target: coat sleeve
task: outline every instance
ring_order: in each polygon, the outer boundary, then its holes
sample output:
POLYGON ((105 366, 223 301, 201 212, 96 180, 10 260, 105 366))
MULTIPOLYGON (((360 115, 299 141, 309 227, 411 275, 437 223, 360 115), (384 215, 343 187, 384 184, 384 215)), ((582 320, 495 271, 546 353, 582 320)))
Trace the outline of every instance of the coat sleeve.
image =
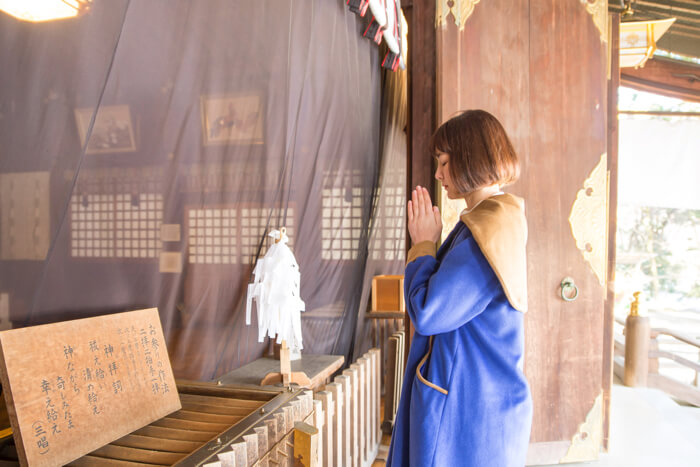
POLYGON ((457 329, 481 313, 501 289, 498 279, 473 238, 469 237, 453 247, 439 263, 432 255, 420 256, 408 264, 405 271, 404 285, 408 312, 417 332, 423 335, 433 335, 447 332, 457 329))

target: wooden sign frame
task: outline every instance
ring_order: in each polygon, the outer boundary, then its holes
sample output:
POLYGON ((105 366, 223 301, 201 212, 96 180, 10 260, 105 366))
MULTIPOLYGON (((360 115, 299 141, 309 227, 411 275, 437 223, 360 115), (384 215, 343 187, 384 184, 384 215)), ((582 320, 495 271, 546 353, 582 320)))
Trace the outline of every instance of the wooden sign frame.
POLYGON ((21 465, 44 466, 63 465, 181 408, 157 309, 147 309, 0 332, 0 376, 21 465))

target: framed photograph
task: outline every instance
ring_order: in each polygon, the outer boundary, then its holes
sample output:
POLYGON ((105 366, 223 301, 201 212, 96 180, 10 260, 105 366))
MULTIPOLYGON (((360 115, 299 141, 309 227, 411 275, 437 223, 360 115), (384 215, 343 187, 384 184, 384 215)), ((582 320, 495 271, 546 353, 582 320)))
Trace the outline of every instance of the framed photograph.
MULTIPOLYGON (((136 147, 130 111, 128 105, 119 105, 115 106, 102 106, 98 111, 88 145, 86 154, 129 152, 135 151, 136 147)), ((76 121, 81 143, 84 148, 87 131, 95 108, 75 108, 76 121)))
POLYGON ((204 145, 229 144, 263 144, 263 110, 261 97, 257 94, 237 94, 239 95, 215 96, 201 96, 201 105, 203 141, 204 145))

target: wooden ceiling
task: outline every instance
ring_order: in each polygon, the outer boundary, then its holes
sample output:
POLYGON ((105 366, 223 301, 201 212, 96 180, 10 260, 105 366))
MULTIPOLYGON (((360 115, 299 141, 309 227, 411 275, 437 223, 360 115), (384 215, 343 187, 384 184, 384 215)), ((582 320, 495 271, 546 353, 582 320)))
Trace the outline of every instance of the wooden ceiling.
MULTIPOLYGON (((676 21, 660 40, 657 45, 659 49, 696 58, 700 58, 700 0, 632 0, 631 5, 634 14, 623 17, 621 21, 637 21, 675 17, 676 21)), ((624 10, 624 0, 609 0, 609 11, 619 13, 624 10)))

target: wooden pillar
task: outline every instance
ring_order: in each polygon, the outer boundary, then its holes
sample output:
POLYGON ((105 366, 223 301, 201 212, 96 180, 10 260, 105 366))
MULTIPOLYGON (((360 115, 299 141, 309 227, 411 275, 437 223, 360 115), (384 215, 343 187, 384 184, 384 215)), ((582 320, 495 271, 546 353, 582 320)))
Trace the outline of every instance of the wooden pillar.
MULTIPOLYGON (((411 193, 414 186, 419 185, 428 188, 431 194, 435 195, 435 186, 432 174, 432 159, 429 152, 429 146, 433 131, 436 129, 436 35, 435 25, 436 13, 436 0, 411 0, 402 5, 408 25, 408 60, 407 66, 408 72, 407 81, 408 93, 408 124, 407 193, 411 193)), ((408 316, 405 321, 408 343, 404 357, 407 360, 410 341, 413 334, 413 327, 408 316)), ((406 247, 410 248, 410 236, 406 232, 406 247)))
POLYGON ((626 321, 625 332, 625 359, 624 384, 631 387, 647 385, 649 366, 649 357, 650 327, 649 318, 644 316, 628 316, 626 321))
POLYGON ((608 243, 607 288, 604 309, 604 324, 603 348, 604 353, 603 370, 603 402, 604 406, 603 441, 603 449, 608 450, 609 446, 611 403, 611 391, 613 378, 614 340, 615 271, 616 255, 617 197, 618 161, 618 147, 619 143, 617 97, 620 80, 619 53, 619 33, 620 15, 615 13, 609 16, 611 30, 609 48, 610 54, 609 63, 610 69, 607 94, 608 114, 607 122, 608 126, 607 135, 607 164, 609 176, 608 211, 608 243))
POLYGON ((649 318, 638 314, 639 298, 639 292, 634 292, 635 300, 632 304, 630 313, 626 319, 625 330, 625 363, 623 383, 627 386, 647 386, 649 367, 649 349, 651 334, 649 318))

